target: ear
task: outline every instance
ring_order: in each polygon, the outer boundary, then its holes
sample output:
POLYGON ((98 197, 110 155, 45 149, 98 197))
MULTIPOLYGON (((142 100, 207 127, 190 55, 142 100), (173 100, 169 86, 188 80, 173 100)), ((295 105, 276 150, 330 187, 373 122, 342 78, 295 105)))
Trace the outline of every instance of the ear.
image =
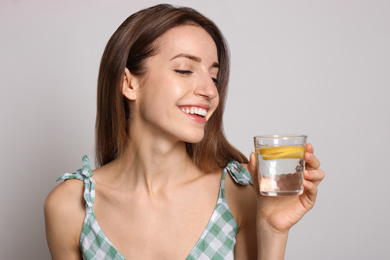
POLYGON ((134 75, 132 75, 130 71, 126 68, 125 68, 123 77, 122 86, 122 93, 127 99, 131 100, 135 100, 138 92, 139 84, 139 78, 134 75))

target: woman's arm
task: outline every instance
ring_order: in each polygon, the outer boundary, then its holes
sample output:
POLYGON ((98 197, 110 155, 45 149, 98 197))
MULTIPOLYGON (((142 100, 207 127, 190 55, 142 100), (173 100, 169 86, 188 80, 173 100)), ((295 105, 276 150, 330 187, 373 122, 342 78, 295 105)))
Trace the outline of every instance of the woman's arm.
MULTIPOLYGON (((273 229, 263 218, 257 219, 257 202, 255 189, 251 186, 240 186, 236 184, 230 178, 226 178, 226 198, 238 225, 238 232, 236 236, 235 255, 235 259, 240 260, 267 259, 283 259, 285 251, 288 234, 288 231, 284 233, 273 229)), ((248 165, 244 165, 245 169, 248 165)))
POLYGON ((288 235, 288 231, 284 232, 280 232, 275 230, 271 227, 269 225, 266 221, 260 219, 258 222, 256 229, 257 229, 257 234, 259 238, 258 241, 258 255, 257 259, 265 260, 268 259, 276 260, 280 259, 284 259, 285 252, 287 241, 288 235))
MULTIPOLYGON (((237 242, 236 251, 237 259, 254 259, 254 257, 250 258, 246 253, 240 252, 247 249, 245 244, 257 241, 257 259, 284 259, 285 251, 289 229, 296 223, 314 206, 317 195, 317 187, 324 177, 324 172, 319 170, 320 162, 313 154, 313 148, 309 143, 307 146, 307 153, 305 154, 306 168, 304 172, 304 182, 303 180, 304 192, 299 196, 282 197, 260 196, 256 165, 256 157, 252 152, 249 164, 244 166, 251 173, 254 185, 254 201, 245 214, 240 214, 241 218, 245 218, 242 222, 244 226, 237 235, 237 242), (254 225, 253 214, 256 220, 254 225), (252 225, 251 229, 248 224, 252 225)), ((241 200, 247 201, 249 197, 244 198, 242 193, 241 200)), ((246 212, 241 210, 240 212, 246 212)))
POLYGON ((59 260, 77 260, 82 259, 80 254, 79 243, 83 222, 85 215, 85 207, 83 203, 83 182, 78 180, 68 180, 54 188, 48 196, 45 202, 44 208, 45 218, 46 236, 52 259, 59 260))

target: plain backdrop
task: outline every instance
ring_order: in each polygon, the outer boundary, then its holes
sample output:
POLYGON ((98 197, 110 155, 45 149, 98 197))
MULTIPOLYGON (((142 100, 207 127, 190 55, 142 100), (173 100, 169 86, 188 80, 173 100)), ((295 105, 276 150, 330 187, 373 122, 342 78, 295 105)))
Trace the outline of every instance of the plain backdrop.
MULTIPOLYGON (((229 140, 248 156, 253 149, 253 136, 258 134, 291 133, 307 134, 327 176, 320 186, 317 204, 290 232, 287 248, 286 259, 310 260, 315 259, 390 259, 389 241, 390 223, 390 173, 389 169, 390 119, 390 1, 384 0, 294 0, 240 0, 178 0, 167 2, 192 7, 214 20, 223 32, 229 44, 232 64, 229 93, 224 119, 225 132, 229 140)), ((88 154, 93 161, 94 143, 94 124, 96 109, 96 86, 99 63, 104 47, 115 29, 132 13, 161 1, 102 0, 34 0, 0 0, 0 6, 0 205, 0 259, 50 259, 45 237, 43 207, 44 200, 60 175, 80 168, 82 155, 88 154)))

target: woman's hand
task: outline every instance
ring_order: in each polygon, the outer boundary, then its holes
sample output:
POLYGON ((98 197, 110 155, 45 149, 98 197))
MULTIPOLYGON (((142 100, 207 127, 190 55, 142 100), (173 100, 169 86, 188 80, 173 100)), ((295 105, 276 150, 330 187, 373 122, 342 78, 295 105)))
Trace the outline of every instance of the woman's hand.
POLYGON ((257 194, 257 217, 262 229, 265 227, 270 231, 276 234, 287 234, 290 228, 296 223, 314 206, 317 195, 317 187, 324 177, 324 172, 319 169, 320 162, 313 154, 314 150, 311 144, 307 144, 305 157, 306 165, 305 170, 303 173, 304 178, 303 183, 304 189, 303 193, 299 196, 280 197, 264 196, 260 195, 259 189, 258 176, 256 164, 256 157, 254 153, 251 154, 248 166, 249 172, 251 173, 253 181, 257 194))

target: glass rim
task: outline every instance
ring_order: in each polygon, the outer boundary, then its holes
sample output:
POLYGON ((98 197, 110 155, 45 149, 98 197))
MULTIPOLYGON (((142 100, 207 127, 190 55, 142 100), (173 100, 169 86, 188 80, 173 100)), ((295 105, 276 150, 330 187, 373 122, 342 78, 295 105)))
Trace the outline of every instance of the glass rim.
POLYGON ((257 138, 268 139, 272 139, 289 138, 307 138, 307 135, 299 134, 270 134, 268 135, 260 135, 254 136, 255 140, 257 138))

